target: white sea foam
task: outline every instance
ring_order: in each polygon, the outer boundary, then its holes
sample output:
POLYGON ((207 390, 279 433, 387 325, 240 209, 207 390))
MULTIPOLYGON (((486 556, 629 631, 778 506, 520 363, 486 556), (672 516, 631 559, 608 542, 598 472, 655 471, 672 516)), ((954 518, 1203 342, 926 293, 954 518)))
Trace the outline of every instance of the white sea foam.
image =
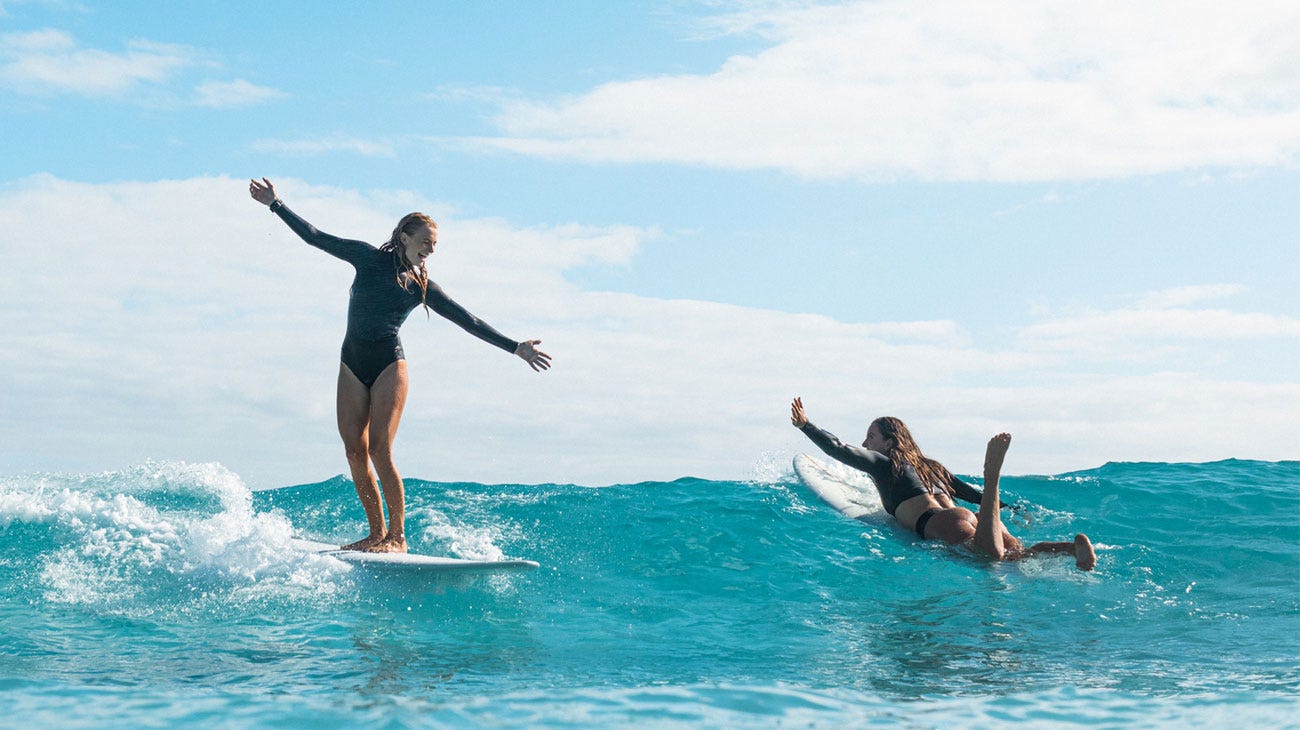
POLYGON ((789 454, 785 452, 767 451, 759 455, 752 467, 750 481, 758 483, 779 483, 793 481, 795 478, 789 454))
POLYGON ((424 507, 408 510, 406 517, 411 533, 417 529, 425 537, 446 545, 452 556, 462 558, 484 560, 500 560, 506 557, 498 545, 505 537, 503 529, 500 525, 471 525, 460 523, 454 523, 443 513, 431 507, 424 507))
POLYGON ((0 527, 32 530, 43 534, 29 544, 50 548, 31 557, 39 567, 37 581, 45 599, 55 603, 90 605, 133 614, 148 613, 168 605, 174 608, 194 596, 240 600, 290 594, 317 595, 335 592, 346 578, 348 568, 328 559, 297 554, 289 547, 293 527, 282 514, 253 512, 251 493, 237 476, 218 464, 152 463, 93 475, 46 475, 0 479, 0 527))

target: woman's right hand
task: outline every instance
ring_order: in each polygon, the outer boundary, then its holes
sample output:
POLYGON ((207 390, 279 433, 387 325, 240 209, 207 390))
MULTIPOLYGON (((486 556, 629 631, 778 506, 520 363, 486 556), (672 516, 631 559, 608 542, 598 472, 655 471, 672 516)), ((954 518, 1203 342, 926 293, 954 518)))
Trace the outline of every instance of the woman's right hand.
POLYGON ((254 180, 250 180, 249 191, 252 198, 263 205, 270 206, 277 198, 272 183, 264 177, 261 182, 254 180))
POLYGON ((551 365, 551 356, 539 350, 536 346, 541 344, 541 340, 526 340, 519 343, 515 349, 514 354, 520 357, 531 366, 533 370, 540 372, 548 369, 551 365))
POLYGON ((792 402, 791 409, 791 420, 793 425, 797 428, 801 428, 809 422, 805 414, 803 405, 800 397, 796 397, 792 402))

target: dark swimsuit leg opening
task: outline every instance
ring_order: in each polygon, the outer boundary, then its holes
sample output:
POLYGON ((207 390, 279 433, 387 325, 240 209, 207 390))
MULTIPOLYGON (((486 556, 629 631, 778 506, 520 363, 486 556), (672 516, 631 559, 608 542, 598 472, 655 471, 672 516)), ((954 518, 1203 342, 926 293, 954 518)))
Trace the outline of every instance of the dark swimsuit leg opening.
POLYGON ((370 383, 365 382, 357 373, 354 369, 345 362, 341 362, 344 368, 361 384, 368 389, 373 386, 373 381, 370 383))
POLYGON ((916 521, 915 531, 921 538, 925 539, 925 528, 932 517, 940 511, 938 508, 930 508, 921 514, 916 521))

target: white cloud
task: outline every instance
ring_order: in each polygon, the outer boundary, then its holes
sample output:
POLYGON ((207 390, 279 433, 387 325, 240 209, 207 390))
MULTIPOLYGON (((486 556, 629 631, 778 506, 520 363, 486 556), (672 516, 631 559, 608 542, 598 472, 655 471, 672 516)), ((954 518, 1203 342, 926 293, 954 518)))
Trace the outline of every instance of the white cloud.
POLYGON ((1127 350, 1143 357, 1148 356, 1153 345, 1214 340, 1229 341, 1272 338, 1300 339, 1300 319, 1258 312, 1242 313, 1221 309, 1191 308, 1196 303, 1237 293, 1241 287, 1234 285, 1207 285, 1174 289, 1145 295, 1136 305, 1108 310, 1092 310, 1079 314, 1055 318, 1023 328, 1020 333, 1023 340, 1034 347, 1073 351, 1082 356, 1110 356, 1115 350, 1127 350))
POLYGON ((1227 297, 1240 293, 1242 289, 1241 285, 1229 284, 1218 284, 1182 287, 1150 293, 1141 299, 1138 306, 1153 308, 1168 308, 1189 306, 1203 301, 1227 297))
MULTIPOLYGON (((409 192, 362 193, 276 179, 278 193, 309 220, 334 233, 376 241, 386 237, 398 215, 424 209, 440 220, 440 242, 430 273, 452 296, 511 337, 542 337, 556 367, 540 376, 515 359, 417 311, 402 331, 413 380, 397 456, 406 474, 432 480, 607 483, 683 476, 745 478, 755 465, 813 448, 788 425, 788 399, 802 394, 815 420, 848 438, 859 438, 869 418, 888 412, 910 421, 928 451, 961 472, 974 472, 987 434, 1009 428, 1019 437, 1013 473, 1063 471, 1117 459, 1295 458, 1300 389, 1294 378, 1264 383, 1217 376, 1186 356, 1154 356, 1140 366, 1090 353, 1104 328, 1047 320, 1025 327, 1025 336, 991 349, 971 342, 959 322, 846 324, 821 316, 576 289, 563 271, 579 265, 624 265, 654 230, 574 225, 522 229, 499 219, 463 219, 409 192)), ((222 462, 257 487, 305 482, 345 471, 333 416, 334 382, 351 270, 301 242, 275 217, 248 199, 245 181, 224 178, 90 185, 45 176, 9 183, 0 194, 0 252, 9 273, 0 283, 0 366, 7 375, 0 470, 95 470, 158 458, 222 462), (75 209, 77 240, 51 239, 51 222, 66 220, 75 209)), ((1206 351, 1237 347, 1233 328, 1260 317, 1282 326, 1258 328, 1256 336, 1294 342, 1294 323, 1279 316, 1225 313, 1232 326, 1211 330, 1223 343, 1187 326, 1170 330, 1206 351)), ((1133 311, 1187 317, 1177 306, 1133 311)))
POLYGON ((48 29, 0 36, 0 84, 21 92, 32 94, 70 93, 94 96, 120 96, 142 85, 165 83, 176 71, 195 64, 194 51, 182 46, 136 41, 128 43, 127 50, 117 53, 81 47, 70 35, 61 31, 48 29))
POLYGON ((775 168, 806 177, 829 178, 1017 181, 1114 177, 1194 168, 1295 165, 1300 144, 1300 4, 1252 0, 1232 4, 1170 0, 1146 3, 994 0, 973 5, 962 0, 877 0, 829 5, 774 3, 714 20, 721 32, 759 32, 773 44, 760 53, 733 57, 711 74, 651 77, 607 83, 577 96, 541 101, 503 100, 498 118, 501 136, 472 140, 480 144, 530 155, 600 162, 664 161, 741 169, 775 168))
POLYGON ((196 103, 200 106, 216 108, 225 108, 247 106, 278 98, 285 97, 284 93, 274 88, 259 86, 242 79, 227 82, 207 81, 196 87, 196 103))
POLYGON ((396 153, 392 142, 385 140, 370 140, 354 138, 338 135, 334 135, 311 139, 289 140, 263 139, 252 142, 252 148, 256 151, 298 156, 312 156, 336 152, 348 152, 370 157, 395 157, 396 153))

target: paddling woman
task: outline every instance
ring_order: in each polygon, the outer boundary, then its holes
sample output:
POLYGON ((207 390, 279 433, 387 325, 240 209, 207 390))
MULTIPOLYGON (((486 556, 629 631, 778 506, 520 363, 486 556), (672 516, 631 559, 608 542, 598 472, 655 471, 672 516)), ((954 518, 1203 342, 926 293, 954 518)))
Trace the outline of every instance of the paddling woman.
POLYGON ((861 447, 850 446, 808 421, 800 398, 795 398, 791 407, 791 421, 826 454, 847 465, 870 474, 886 511, 902 525, 926 539, 941 540, 950 545, 969 542, 996 560, 1017 560, 1041 553, 1068 553, 1074 556, 1079 570, 1091 570, 1096 564, 1095 552, 1087 536, 1079 533, 1073 542, 1041 542, 1027 548, 1007 531, 1001 521, 998 485, 1001 467, 1011 439, 1009 434, 1000 434, 991 439, 986 450, 983 493, 952 475, 942 464, 923 455, 902 420, 890 417, 879 418, 871 423, 861 447), (980 505, 978 516, 969 509, 956 506, 954 498, 980 505))
POLYGON ((408 374, 398 330, 411 311, 418 306, 434 311, 482 340, 520 357, 537 372, 550 368, 550 356, 536 348, 540 340, 512 341, 454 302, 428 277, 425 261, 437 244, 437 224, 424 213, 410 213, 401 219, 388 241, 378 248, 361 241, 343 239, 321 232, 288 209, 278 198, 271 183, 263 177, 262 181, 250 180, 249 191, 252 199, 267 206, 307 243, 351 264, 356 271, 350 294, 347 327, 342 349, 337 386, 337 420, 352 478, 369 522, 369 536, 343 548, 379 552, 405 552, 403 483, 393 461, 393 444, 408 391, 408 374), (385 524, 380 488, 382 483, 382 502, 387 508, 389 521, 385 524))

